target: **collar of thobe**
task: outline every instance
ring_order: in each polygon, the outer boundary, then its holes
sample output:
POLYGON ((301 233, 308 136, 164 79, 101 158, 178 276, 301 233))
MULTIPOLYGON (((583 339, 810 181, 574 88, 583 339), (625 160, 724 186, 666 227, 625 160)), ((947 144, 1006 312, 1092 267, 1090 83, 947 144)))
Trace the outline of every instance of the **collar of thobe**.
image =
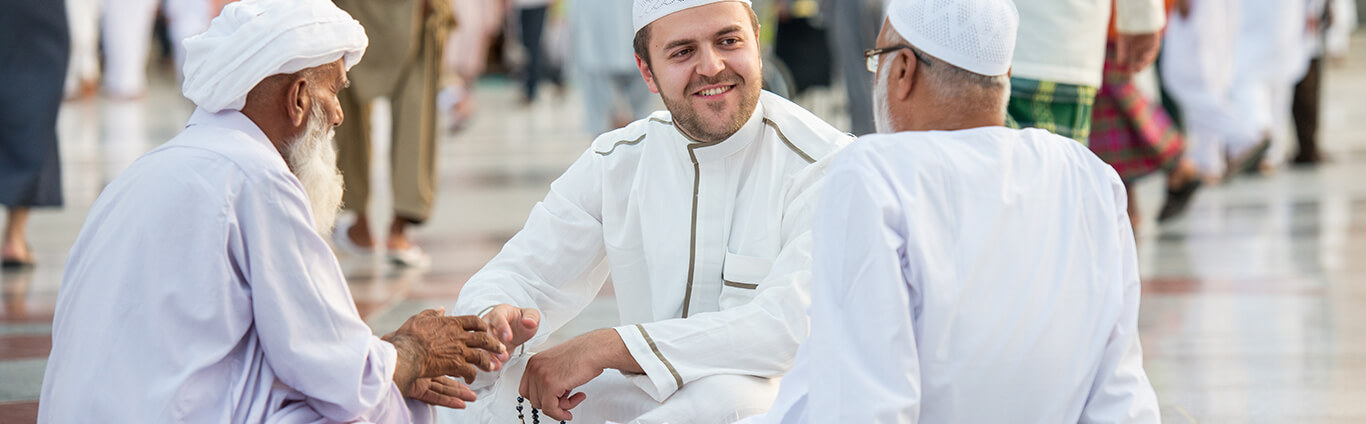
POLYGON ((748 121, 735 133, 723 140, 715 142, 700 142, 692 140, 674 128, 678 135, 689 142, 688 147, 699 161, 707 161, 720 159, 740 151, 752 143, 756 142, 763 136, 764 112, 763 101, 756 102, 756 106, 748 121))
POLYGON ((273 154, 269 155, 277 160, 274 165, 287 168, 288 166, 274 145, 259 127, 245 115, 236 110, 224 110, 216 113, 200 108, 196 108, 187 123, 186 128, 198 126, 218 128, 240 132, 244 134, 254 141, 258 147, 268 149, 273 154))

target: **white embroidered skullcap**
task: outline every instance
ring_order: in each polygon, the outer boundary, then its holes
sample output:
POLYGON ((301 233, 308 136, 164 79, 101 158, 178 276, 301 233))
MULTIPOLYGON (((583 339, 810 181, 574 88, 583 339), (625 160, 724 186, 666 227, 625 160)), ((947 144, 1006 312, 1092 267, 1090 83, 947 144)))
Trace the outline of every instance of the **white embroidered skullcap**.
POLYGON ((239 110, 244 106, 248 92, 268 76, 293 73, 344 59, 344 65, 347 70, 360 61, 368 44, 368 39, 361 24, 328 0, 244 0, 227 5, 204 33, 186 39, 183 93, 199 107, 215 113, 224 110, 239 110))
POLYGON ((633 33, 639 32, 642 28, 663 17, 676 12, 690 8, 715 3, 727 1, 737 1, 752 7, 751 0, 634 0, 633 11, 633 33))
POLYGON ((996 76, 1007 74, 1011 66, 1015 45, 1019 16, 1012 0, 891 0, 887 8, 887 16, 894 29, 909 43, 922 51, 958 67, 981 75, 996 76))

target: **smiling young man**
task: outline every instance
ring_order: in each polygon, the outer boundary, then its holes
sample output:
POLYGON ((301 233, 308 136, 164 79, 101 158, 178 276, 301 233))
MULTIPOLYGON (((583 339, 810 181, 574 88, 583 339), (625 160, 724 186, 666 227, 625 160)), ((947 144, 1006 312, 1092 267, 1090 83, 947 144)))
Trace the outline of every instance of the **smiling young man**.
POLYGON ((519 396, 547 417, 585 422, 726 422, 764 411, 776 393, 777 379, 791 367, 796 349, 807 333, 806 309, 811 257, 809 218, 827 159, 852 139, 794 104, 761 89, 761 64, 757 21, 748 1, 722 0, 679 1, 637 0, 633 11, 638 69, 652 91, 660 94, 668 109, 601 136, 551 187, 548 196, 533 209, 524 228, 464 287, 453 312, 481 314, 508 348, 537 346, 591 302, 610 274, 622 326, 593 331, 510 363, 500 374, 487 373, 472 387, 488 393, 467 412, 479 415, 476 422, 516 418, 519 396))

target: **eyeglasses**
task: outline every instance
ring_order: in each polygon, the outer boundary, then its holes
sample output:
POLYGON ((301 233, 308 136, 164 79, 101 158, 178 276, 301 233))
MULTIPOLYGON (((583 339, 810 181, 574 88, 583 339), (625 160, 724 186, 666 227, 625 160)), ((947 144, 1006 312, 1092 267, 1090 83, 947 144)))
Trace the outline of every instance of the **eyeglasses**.
POLYGON ((903 49, 909 49, 917 60, 927 66, 931 66, 931 62, 927 59, 916 49, 908 45, 899 45, 894 46, 870 49, 864 51, 866 69, 870 72, 875 73, 879 70, 880 59, 881 55, 903 49))

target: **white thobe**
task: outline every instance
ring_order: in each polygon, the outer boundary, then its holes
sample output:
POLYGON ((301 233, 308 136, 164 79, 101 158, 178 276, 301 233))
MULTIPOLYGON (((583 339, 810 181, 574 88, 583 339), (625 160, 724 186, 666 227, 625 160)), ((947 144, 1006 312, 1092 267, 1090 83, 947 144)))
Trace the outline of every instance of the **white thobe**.
POLYGON ((1144 371, 1136 326, 1140 289, 1134 240, 1127 215, 1124 185, 1114 170, 1077 142, 1036 129, 1018 130, 995 127, 958 131, 866 136, 844 151, 831 167, 813 223, 815 264, 810 315, 811 332, 771 411, 753 422, 816 423, 1025 423, 1159 422, 1156 398, 1144 371))
MULTIPOLYGON (((1108 25, 1111 14, 1112 0, 1015 0, 1019 15, 1019 28, 1012 66, 1012 77, 1095 87, 1099 87, 1102 81, 1108 25)), ((1117 30, 1124 34, 1140 34, 1153 33, 1162 29, 1164 23, 1163 2, 1159 0, 1113 0, 1117 30)))
POLYGON ((1232 99, 1235 53, 1238 34, 1242 25, 1241 12, 1242 0, 1204 0, 1192 2, 1189 16, 1183 17, 1173 10, 1166 30, 1162 57, 1159 63, 1161 80, 1180 107, 1188 143, 1187 153, 1200 171, 1207 175, 1220 175, 1226 170, 1225 157, 1240 154, 1255 146, 1261 134, 1240 116, 1232 99))
POLYGON ((80 94, 82 82, 97 81, 100 71, 99 49, 100 11, 100 0, 65 0, 70 34, 70 60, 64 90, 65 94, 70 97, 80 94))
POLYGON ((1256 130, 1257 142, 1268 137, 1273 141, 1265 159, 1268 164, 1277 164, 1287 158, 1291 152, 1293 119, 1291 115, 1294 85, 1305 75, 1310 59, 1304 41, 1307 31, 1308 0, 1242 0, 1242 26, 1236 45, 1234 78, 1232 96, 1242 121, 1256 130))
MULTIPOLYGON (((535 347, 592 301, 610 272, 622 325, 615 329, 646 374, 624 376, 620 385, 644 395, 636 413, 690 400, 678 391, 691 383, 719 376, 778 378, 790 368, 798 345, 806 336, 810 254, 809 218, 828 157, 852 139, 797 105, 765 91, 755 112, 738 132, 722 142, 692 142, 675 128, 670 114, 662 111, 602 136, 554 183, 545 199, 534 207, 525 226, 462 290, 452 314, 480 314, 497 303, 539 309, 543 317, 538 334, 526 345, 535 347)), ((726 399, 724 392, 688 391, 695 397, 715 397, 704 405, 713 412, 733 408, 745 415, 763 411, 742 409, 747 398, 726 399)), ((700 422, 696 405, 652 418, 672 422, 700 422)), ((591 396, 573 412, 591 414, 603 401, 591 396)), ((512 412, 511 400, 493 400, 490 415, 512 412)), ((516 395, 517 381, 507 385, 516 395)), ((616 421, 635 419, 630 413, 616 421)))
POLYGON ((101 9, 101 45, 104 58, 104 90, 117 97, 130 97, 142 95, 147 91, 147 65, 152 28, 160 1, 156 0, 104 0, 101 9))
MULTIPOLYGON (((375 337, 358 314, 337 260, 315 229, 305 192, 269 139, 247 118, 234 110, 213 114, 197 110, 182 134, 139 159, 108 186, 94 204, 70 255, 58 297, 52 332, 53 346, 43 381, 38 422, 219 423, 411 422, 410 411, 392 378, 396 362, 395 347, 375 337)), ((431 411, 414 402, 414 416, 429 417, 431 411)))

